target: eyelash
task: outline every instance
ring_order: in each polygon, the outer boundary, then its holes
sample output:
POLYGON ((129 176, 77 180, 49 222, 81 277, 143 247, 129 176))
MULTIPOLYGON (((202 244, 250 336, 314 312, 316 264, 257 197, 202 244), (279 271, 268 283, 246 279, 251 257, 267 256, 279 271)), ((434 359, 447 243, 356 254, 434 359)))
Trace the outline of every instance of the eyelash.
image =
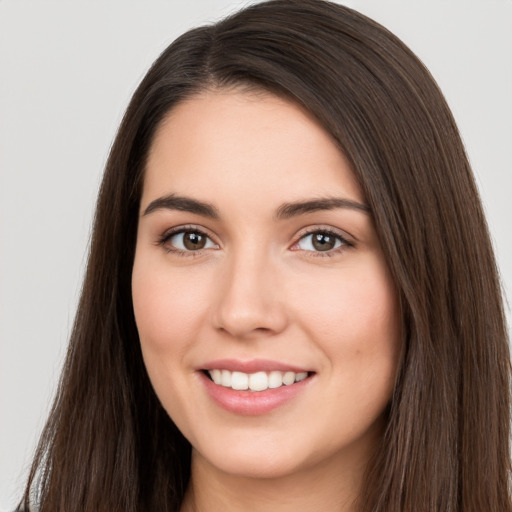
MULTIPOLYGON (((338 255, 346 250, 346 249, 354 247, 354 244, 348 240, 339 232, 331 228, 315 227, 302 232, 292 247, 296 246, 307 237, 316 234, 320 234, 332 236, 337 240, 341 242, 341 246, 325 251, 303 251, 308 253, 308 256, 315 257, 332 257, 338 255)), ((301 249, 292 249, 296 251, 301 249)))
POLYGON ((202 249, 196 250, 184 250, 168 246, 167 244, 172 237, 180 234, 189 233, 195 233, 205 237, 212 241, 212 237, 207 234, 204 230, 192 225, 187 225, 174 228, 162 234, 159 238, 157 244, 165 249, 167 253, 172 253, 178 256, 191 257, 195 257, 202 254, 202 249))
MULTIPOLYGON (((308 256, 317 257, 332 257, 342 252, 348 248, 354 247, 354 244, 348 240, 338 232, 330 228, 314 227, 300 234, 297 240, 291 247, 294 247, 307 237, 316 234, 322 234, 331 236, 341 243, 339 247, 324 251, 304 250, 303 252, 308 253, 308 256)), ((204 249, 192 250, 184 250, 166 245, 172 237, 184 233, 195 233, 205 237, 214 243, 212 239, 204 230, 192 225, 177 227, 167 231, 158 238, 157 245, 162 246, 168 253, 172 253, 178 256, 191 257, 195 257, 201 255, 204 249)), ((291 249, 297 251, 302 249, 291 249)))

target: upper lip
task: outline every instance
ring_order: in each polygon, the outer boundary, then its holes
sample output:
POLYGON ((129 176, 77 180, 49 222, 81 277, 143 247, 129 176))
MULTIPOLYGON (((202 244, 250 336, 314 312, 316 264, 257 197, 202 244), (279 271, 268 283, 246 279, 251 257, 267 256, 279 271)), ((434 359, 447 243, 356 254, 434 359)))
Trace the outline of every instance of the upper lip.
POLYGON ((224 369, 230 371, 237 371, 248 374, 255 373, 259 371, 266 371, 264 372, 277 371, 286 372, 288 371, 298 373, 311 371, 306 368, 278 361, 263 359, 242 360, 232 359, 217 359, 206 363, 198 368, 202 370, 224 369))

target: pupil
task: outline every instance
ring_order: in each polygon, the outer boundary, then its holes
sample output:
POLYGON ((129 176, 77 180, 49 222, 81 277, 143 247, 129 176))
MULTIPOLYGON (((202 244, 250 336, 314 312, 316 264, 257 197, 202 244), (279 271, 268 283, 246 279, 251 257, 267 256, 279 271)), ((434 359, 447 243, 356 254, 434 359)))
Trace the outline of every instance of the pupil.
POLYGON ((184 236, 184 244, 186 248, 192 250, 196 250, 204 248, 206 241, 205 237, 200 234, 196 232, 187 232, 184 236))
POLYGON ((327 251, 333 248, 335 244, 334 237, 328 234, 322 233, 318 233, 313 236, 313 247, 319 251, 327 251))

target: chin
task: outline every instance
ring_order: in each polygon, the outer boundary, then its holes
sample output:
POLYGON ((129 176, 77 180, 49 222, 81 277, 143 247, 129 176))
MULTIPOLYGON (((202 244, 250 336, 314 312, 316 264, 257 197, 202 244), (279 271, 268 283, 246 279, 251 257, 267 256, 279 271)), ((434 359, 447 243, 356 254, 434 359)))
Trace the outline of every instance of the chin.
POLYGON ((297 472, 307 462, 296 456, 302 451, 298 449, 294 450, 283 449, 283 445, 277 447, 274 442, 264 446, 260 443, 252 443, 239 446, 235 443, 226 444, 220 443, 214 447, 210 447, 202 452, 193 448, 193 456, 202 461, 222 472, 236 477, 265 479, 272 478, 280 478, 297 472), (225 447, 230 446, 228 451, 225 447))
POLYGON ((233 456, 228 458, 225 457, 218 461, 212 460, 208 462, 219 470, 234 477, 253 479, 276 479, 285 477, 295 473, 299 470, 298 466, 293 464, 292 461, 273 460, 266 457, 253 457, 249 459, 242 457, 233 456))

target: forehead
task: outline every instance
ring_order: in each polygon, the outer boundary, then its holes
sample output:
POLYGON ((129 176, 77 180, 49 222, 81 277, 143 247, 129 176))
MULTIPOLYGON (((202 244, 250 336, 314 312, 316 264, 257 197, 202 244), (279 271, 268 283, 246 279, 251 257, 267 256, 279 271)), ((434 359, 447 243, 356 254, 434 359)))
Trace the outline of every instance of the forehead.
POLYGON ((349 198, 362 201, 363 197, 348 162, 331 137, 309 113, 292 101, 268 93, 258 92, 216 90, 200 93, 182 102, 173 108, 158 128, 147 161, 142 206, 156 196, 165 193, 175 193, 194 196, 211 202, 213 194, 220 198, 234 194, 249 199, 264 195, 267 203, 295 200, 316 196, 321 197, 340 193, 349 198))

